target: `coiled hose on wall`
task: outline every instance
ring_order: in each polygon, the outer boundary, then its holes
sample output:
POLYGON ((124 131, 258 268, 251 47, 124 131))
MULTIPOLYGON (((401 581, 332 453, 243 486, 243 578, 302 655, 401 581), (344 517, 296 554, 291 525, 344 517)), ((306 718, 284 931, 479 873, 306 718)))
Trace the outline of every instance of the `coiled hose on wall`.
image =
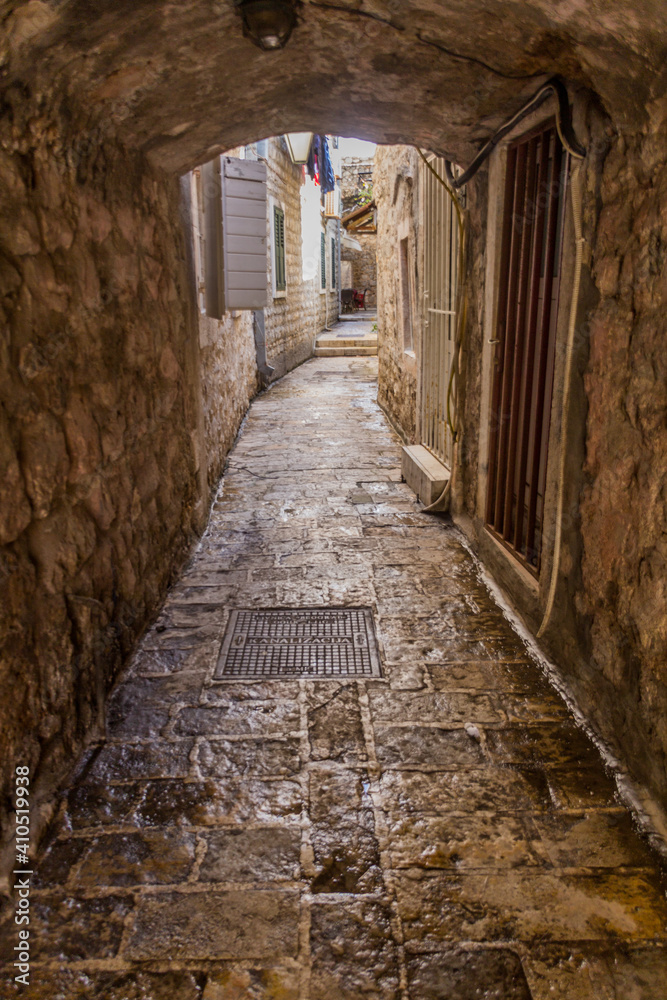
MULTIPOLYGON (((455 355, 447 391, 447 420, 455 442, 457 434, 451 418, 450 405, 453 380, 458 371, 459 356, 464 333, 466 308, 463 247, 464 228, 461 208, 454 191, 463 187, 477 172, 499 142, 523 120, 538 108, 553 94, 557 98, 556 125, 561 143, 573 159, 580 161, 585 157, 586 151, 577 138, 573 127, 567 90, 562 80, 555 75, 539 88, 530 100, 488 140, 465 170, 455 177, 449 161, 445 160, 446 183, 437 173, 420 148, 418 153, 452 199, 457 212, 460 237, 460 296, 461 308, 455 355)), ((565 363, 563 393, 561 408, 561 446, 557 487, 555 537, 549 588, 544 615, 537 633, 538 639, 544 634, 549 624, 554 608, 560 565, 567 452, 566 427, 569 411, 574 360, 574 342, 583 257, 584 240, 582 234, 581 204, 582 200, 582 167, 578 162, 572 169, 570 186, 575 242, 575 260, 565 363)), ((451 476, 442 494, 434 503, 423 509, 427 512, 445 511, 449 505, 451 486, 451 476)))
POLYGON ((556 503, 556 522, 551 574, 546 606, 542 621, 537 633, 537 638, 541 638, 548 626, 554 607, 559 571, 562 540, 562 527, 567 455, 567 441, 566 428, 569 412, 574 360, 574 346, 577 312, 585 241, 582 235, 582 165, 578 162, 573 169, 570 180, 570 189, 575 245, 575 260, 565 361, 563 393, 561 411, 561 445, 556 503))
POLYGON ((556 119, 556 126, 562 145, 574 159, 584 159, 586 150, 579 142, 574 131, 566 86, 560 77, 554 76, 539 88, 530 100, 503 125, 494 134, 479 151, 466 169, 456 178, 453 173, 449 161, 445 161, 445 169, 448 182, 453 190, 463 187, 477 172, 499 142, 516 128, 518 124, 536 110, 553 94, 557 98, 556 119))

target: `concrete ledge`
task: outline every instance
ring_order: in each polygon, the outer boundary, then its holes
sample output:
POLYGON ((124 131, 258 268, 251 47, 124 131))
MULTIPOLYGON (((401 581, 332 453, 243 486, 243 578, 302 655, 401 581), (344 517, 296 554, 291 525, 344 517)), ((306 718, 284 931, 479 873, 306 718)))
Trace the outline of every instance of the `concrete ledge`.
POLYGON ((428 506, 436 500, 442 493, 450 477, 449 470, 443 465, 424 447, 420 445, 403 446, 402 453, 402 474, 405 480, 424 504, 428 506))

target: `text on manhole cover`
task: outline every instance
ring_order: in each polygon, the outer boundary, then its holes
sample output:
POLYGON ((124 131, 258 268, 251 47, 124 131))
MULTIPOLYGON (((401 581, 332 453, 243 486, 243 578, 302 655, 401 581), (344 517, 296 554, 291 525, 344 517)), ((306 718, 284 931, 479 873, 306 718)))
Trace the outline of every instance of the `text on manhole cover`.
POLYGON ((374 630, 372 613, 369 608, 313 608, 307 609, 236 609, 231 612, 225 635, 215 676, 219 679, 235 677, 319 677, 382 676, 374 630))

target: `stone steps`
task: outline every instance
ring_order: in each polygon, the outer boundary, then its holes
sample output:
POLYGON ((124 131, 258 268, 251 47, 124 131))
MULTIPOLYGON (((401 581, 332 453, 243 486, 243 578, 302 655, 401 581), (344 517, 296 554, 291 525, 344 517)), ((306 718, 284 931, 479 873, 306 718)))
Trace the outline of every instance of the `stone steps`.
POLYGON ((352 356, 377 356, 378 353, 377 346, 326 347, 321 347, 317 346, 314 351, 314 357, 352 356))
POLYGON ((315 340, 314 357, 333 356, 372 356, 377 355, 377 332, 371 330, 371 324, 367 322, 363 324, 336 324, 331 331, 323 331, 315 340))

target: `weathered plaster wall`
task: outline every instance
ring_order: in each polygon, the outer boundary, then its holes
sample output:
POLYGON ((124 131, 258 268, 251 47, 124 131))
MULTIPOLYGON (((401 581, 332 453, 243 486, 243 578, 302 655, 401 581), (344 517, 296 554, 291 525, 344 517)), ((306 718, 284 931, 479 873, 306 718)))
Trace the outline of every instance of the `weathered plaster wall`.
POLYGON ((418 155, 413 148, 404 146, 377 146, 374 164, 374 190, 378 211, 377 256, 377 305, 379 376, 378 401, 408 440, 415 443, 417 431, 417 366, 418 342, 413 353, 406 353, 404 346, 399 257, 399 239, 408 236, 413 283, 412 329, 416 341, 420 334, 421 320, 419 308, 421 275, 417 267, 419 204, 418 179, 419 172, 418 155))
POLYGON ((25 103, 8 113, 0 137, 1 208, 0 277, 2 319, 0 381, 0 749, 3 814, 15 762, 29 765, 37 788, 62 771, 100 717, 104 695, 125 655, 160 602, 173 573, 206 519, 206 474, 196 338, 187 306, 189 290, 178 181, 149 166, 144 157, 90 133, 84 137, 66 118, 25 103))

